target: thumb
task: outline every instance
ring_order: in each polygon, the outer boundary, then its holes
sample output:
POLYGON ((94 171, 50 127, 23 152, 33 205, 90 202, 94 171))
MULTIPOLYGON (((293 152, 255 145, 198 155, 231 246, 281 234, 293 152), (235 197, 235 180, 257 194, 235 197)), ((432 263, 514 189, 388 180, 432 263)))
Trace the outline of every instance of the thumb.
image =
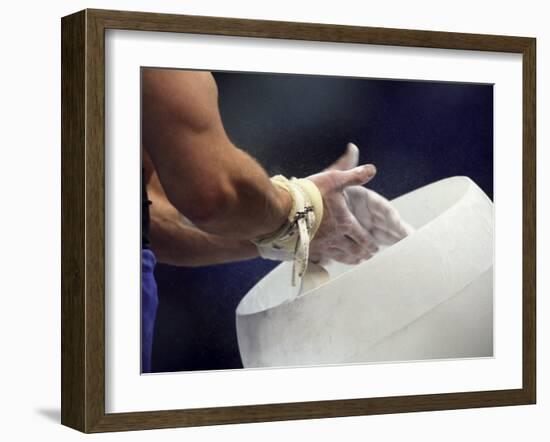
POLYGON ((343 171, 334 171, 335 177, 335 187, 341 190, 349 186, 361 186, 365 184, 371 180, 376 174, 376 167, 372 164, 368 164, 362 166, 356 167, 352 169, 343 171))
POLYGON ((352 143, 348 143, 346 149, 345 153, 337 159, 334 163, 329 166, 326 170, 347 170, 357 166, 359 158, 359 150, 357 146, 352 143))

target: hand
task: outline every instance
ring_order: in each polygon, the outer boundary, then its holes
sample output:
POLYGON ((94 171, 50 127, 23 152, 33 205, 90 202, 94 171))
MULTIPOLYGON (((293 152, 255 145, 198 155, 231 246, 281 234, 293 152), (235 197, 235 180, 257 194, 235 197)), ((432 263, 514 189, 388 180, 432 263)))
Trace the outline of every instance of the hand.
POLYGON ((315 263, 325 264, 332 260, 348 264, 356 264, 370 257, 379 250, 374 239, 353 214, 345 194, 346 190, 354 186, 361 186, 369 181, 374 177, 376 170, 372 164, 355 167, 358 159, 358 150, 355 145, 349 144, 346 153, 330 167, 320 173, 307 177, 316 184, 323 198, 324 206, 324 212, 322 221, 317 233, 310 246, 310 260, 315 263))
POLYGON ((345 194, 348 205, 353 214, 374 239, 377 246, 389 246, 399 241, 413 232, 414 230, 411 226, 401 219, 400 215, 393 205, 385 198, 374 191, 361 186, 354 186, 346 189, 345 194))
MULTIPOLYGON (((385 198, 373 190, 360 186, 354 186, 346 188, 345 193, 346 199, 351 211, 363 227, 372 237, 378 247, 391 245, 411 234, 414 230, 410 225, 403 221, 394 206, 385 198)), ((357 166, 359 158, 359 151, 356 145, 349 143, 345 154, 336 161, 330 168, 338 170, 347 170, 357 166)))
MULTIPOLYGON (((399 213, 387 199, 370 189, 360 186, 350 186, 345 189, 344 194, 348 206, 354 219, 363 227, 362 237, 371 242, 370 246, 362 253, 350 253, 350 247, 354 248, 353 244, 343 241, 323 252, 318 250, 310 254, 310 260, 325 265, 332 259, 349 264, 356 264, 363 260, 368 259, 378 251, 379 247, 391 245, 411 234, 414 230, 411 226, 401 219, 399 213)), ((326 170, 338 170, 343 171, 352 169, 356 167, 359 159, 359 151, 356 145, 349 143, 346 152, 326 170)), ((356 227, 355 232, 359 231, 356 227)))

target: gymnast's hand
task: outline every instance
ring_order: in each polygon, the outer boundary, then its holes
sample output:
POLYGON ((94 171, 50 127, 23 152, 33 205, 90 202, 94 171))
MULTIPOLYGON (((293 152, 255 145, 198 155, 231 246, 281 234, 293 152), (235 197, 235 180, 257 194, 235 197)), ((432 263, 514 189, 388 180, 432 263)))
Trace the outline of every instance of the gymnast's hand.
MULTIPOLYGON (((340 241, 338 244, 334 244, 328 252, 323 253, 311 252, 310 260, 324 265, 328 263, 328 259, 350 264, 356 264, 371 257, 378 251, 379 247, 391 245, 409 235, 414 229, 399 217, 399 213, 387 199, 375 192, 360 185, 348 186, 344 191, 344 196, 352 218, 352 224, 358 223, 362 229, 354 228, 354 232, 361 232, 362 243, 357 241, 358 234, 350 235, 346 233, 345 237, 348 241, 340 241), (362 250, 357 250, 358 245, 362 250)), ((347 171, 356 167, 359 159, 359 149, 353 144, 349 143, 346 151, 327 171, 334 170, 347 171)))
POLYGON ((330 167, 322 172, 306 177, 317 186, 323 198, 324 209, 322 221, 316 235, 310 245, 310 261, 321 264, 325 264, 332 260, 349 264, 355 264, 372 256, 378 249, 372 236, 361 224, 351 211, 346 195, 346 191, 353 186, 361 186, 369 181, 374 177, 376 170, 372 164, 357 166, 358 153, 357 148, 348 146, 346 154, 330 167), (349 165, 351 156, 355 156, 354 165, 350 167, 343 167, 349 165))
MULTIPOLYGON (((412 233, 415 230, 401 218, 398 212, 392 204, 385 198, 373 190, 360 186, 353 186, 346 189, 345 194, 348 204, 353 214, 374 239, 377 246, 388 246, 393 244, 412 233)), ((359 151, 356 145, 349 143, 346 153, 331 167, 343 170, 356 167, 359 157, 359 151)))
POLYGON ((353 186, 346 190, 346 196, 349 207, 361 224, 370 234, 374 239, 377 246, 389 246, 399 241, 412 233, 415 230, 401 218, 398 212, 392 204, 384 197, 372 190, 361 186, 353 186))

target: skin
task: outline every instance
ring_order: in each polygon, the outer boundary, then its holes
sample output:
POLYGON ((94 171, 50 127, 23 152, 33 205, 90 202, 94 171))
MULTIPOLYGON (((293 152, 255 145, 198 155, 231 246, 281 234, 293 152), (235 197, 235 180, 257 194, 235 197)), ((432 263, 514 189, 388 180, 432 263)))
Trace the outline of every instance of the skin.
MULTIPOLYGON (((148 192, 153 203, 151 207, 151 241, 160 261, 177 265, 202 265, 257 257, 256 247, 248 241, 277 231, 287 219, 292 203, 290 195, 283 189, 273 186, 265 170, 251 157, 232 143, 225 132, 219 113, 217 87, 212 75, 207 72, 189 72, 165 69, 142 69, 142 135, 148 192)), ((356 221, 347 208, 343 193, 346 187, 363 185, 375 175, 375 168, 371 165, 364 165, 347 170, 331 169, 309 177, 319 189, 324 201, 324 215, 310 250, 316 256, 322 256, 328 247, 338 246, 338 251, 355 254, 358 259, 368 258, 372 252, 372 240, 356 221)), ((351 258, 343 255, 342 260, 351 258)))
MULTIPOLYGON (((363 186, 349 186, 345 190, 343 195, 336 193, 335 197, 340 200, 340 204, 332 204, 333 212, 340 209, 340 213, 333 213, 330 219, 340 219, 339 228, 340 236, 332 235, 313 242, 310 249, 310 262, 326 265, 332 260, 351 265, 357 264, 364 260, 370 259, 379 250, 379 246, 386 246, 396 243, 413 232, 412 227, 402 220, 396 210, 386 198, 363 186), (351 209, 351 215, 347 209, 351 209)), ((359 160, 359 148, 352 143, 348 143, 346 152, 336 161, 323 172, 352 170, 356 168, 359 160)), ((324 173, 309 176, 311 180, 316 181, 316 176, 325 177, 324 173)))
POLYGON ((248 240, 230 238, 205 232, 193 226, 190 221, 183 218, 176 208, 171 204, 166 195, 151 161, 145 150, 143 160, 148 197, 153 203, 150 207, 150 229, 149 234, 151 245, 159 262, 177 266, 194 267, 250 259, 258 256, 257 248, 248 240))
POLYGON ((272 185, 266 172, 255 160, 232 143, 225 132, 217 106, 217 86, 211 74, 204 72, 188 72, 160 69, 144 69, 142 73, 142 128, 143 144, 168 201, 202 231, 236 239, 251 239, 273 232, 283 224, 291 208, 291 199, 287 192, 272 185))

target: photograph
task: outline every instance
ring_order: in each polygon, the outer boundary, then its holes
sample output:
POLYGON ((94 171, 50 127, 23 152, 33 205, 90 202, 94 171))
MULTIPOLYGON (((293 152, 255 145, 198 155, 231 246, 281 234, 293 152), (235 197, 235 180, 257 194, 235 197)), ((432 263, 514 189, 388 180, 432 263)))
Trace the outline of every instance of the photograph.
POLYGON ((61 424, 88 433, 365 416, 536 404, 537 399, 536 242, 536 36, 495 33, 481 26, 477 33, 400 26, 301 21, 288 21, 156 12, 84 9, 61 19, 61 424))
POLYGON ((141 374, 199 371, 326 366, 493 357, 494 165, 494 84, 490 83, 205 70, 142 66, 140 74, 141 132, 141 374))

